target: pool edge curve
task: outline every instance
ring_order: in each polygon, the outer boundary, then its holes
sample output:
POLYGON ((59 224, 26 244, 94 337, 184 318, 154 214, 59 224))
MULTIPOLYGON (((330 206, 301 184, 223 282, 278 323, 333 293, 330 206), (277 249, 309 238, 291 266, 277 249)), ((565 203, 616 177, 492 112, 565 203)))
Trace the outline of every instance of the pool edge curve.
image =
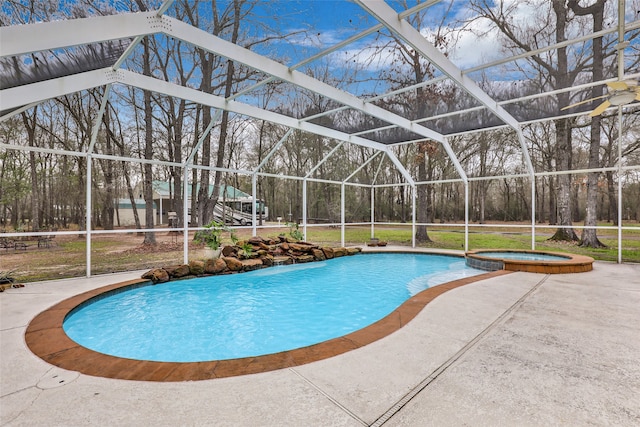
POLYGON ((336 356, 372 343, 398 330, 408 323, 429 303, 439 296, 450 290, 478 281, 510 273, 505 270, 499 270, 449 282, 424 290, 407 300, 387 316, 366 327, 346 335, 316 344, 288 351, 246 358, 197 362, 160 362, 129 359, 107 355, 84 347, 69 338, 63 330, 63 321, 70 312, 83 303, 102 294, 148 281, 141 278, 100 287, 66 299, 41 312, 28 324, 25 334, 25 342, 30 351, 49 364, 65 369, 92 376, 116 379, 163 382, 194 381, 230 377, 265 372, 302 365, 336 356))

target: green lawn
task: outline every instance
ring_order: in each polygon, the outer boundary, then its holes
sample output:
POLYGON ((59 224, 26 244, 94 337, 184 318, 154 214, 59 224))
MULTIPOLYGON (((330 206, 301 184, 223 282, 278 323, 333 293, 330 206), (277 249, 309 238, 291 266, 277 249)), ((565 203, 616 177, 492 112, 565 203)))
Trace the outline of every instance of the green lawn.
MULTIPOLYGON (((92 274, 148 269, 166 265, 183 263, 182 238, 169 238, 166 232, 160 232, 158 246, 144 248, 142 236, 135 233, 121 234, 95 235, 91 250, 92 274)), ((25 252, 20 251, 0 253, 0 271, 10 271, 20 282, 27 282, 85 276, 86 243, 84 238, 70 237, 60 238, 55 246, 49 249, 43 249, 32 246, 25 252)), ((470 226, 469 249, 531 249, 531 243, 529 228, 516 228, 495 226, 488 227, 470 226)), ((554 229, 545 229, 536 234, 536 249, 587 255, 597 260, 617 262, 617 230, 598 230, 598 237, 608 248, 595 249, 579 247, 577 243, 554 242, 548 240, 554 229)), ((431 241, 417 246, 438 249, 464 250, 464 227, 429 227, 428 232, 431 241)), ((400 226, 378 225, 375 229, 375 237, 394 245, 411 246, 411 225, 400 226)), ((640 262, 640 226, 635 229, 623 231, 622 260, 626 262, 640 262)), ((341 228, 308 227, 307 241, 322 245, 339 246, 341 242, 341 228)), ((372 236, 370 226, 350 226, 345 229, 345 245, 365 246, 372 236)), ((267 237, 276 237, 280 234, 287 234, 289 229, 266 229, 258 234, 267 237)), ((189 259, 202 258, 200 246, 189 243, 189 259)), ((250 234, 250 229, 238 232, 240 238, 247 238, 250 234)))

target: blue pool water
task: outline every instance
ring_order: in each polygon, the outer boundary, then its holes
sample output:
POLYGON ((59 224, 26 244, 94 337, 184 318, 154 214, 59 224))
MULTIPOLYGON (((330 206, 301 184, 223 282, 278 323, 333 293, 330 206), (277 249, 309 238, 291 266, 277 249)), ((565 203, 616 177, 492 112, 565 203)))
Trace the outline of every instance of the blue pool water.
POLYGON ((386 316, 412 296, 428 287, 484 272, 466 266, 464 259, 449 256, 410 254, 363 254, 321 262, 275 267, 240 274, 208 277, 135 288, 98 299, 74 311, 65 319, 63 327, 69 337, 83 346, 106 354, 133 359, 171 362, 189 362, 230 359, 268 354, 307 346, 347 334, 369 325, 386 316))
POLYGON ((571 257, 566 257, 560 256, 541 253, 513 252, 500 251, 495 252, 481 252, 477 253, 477 255, 485 257, 501 259, 508 259, 528 261, 565 261, 571 257))

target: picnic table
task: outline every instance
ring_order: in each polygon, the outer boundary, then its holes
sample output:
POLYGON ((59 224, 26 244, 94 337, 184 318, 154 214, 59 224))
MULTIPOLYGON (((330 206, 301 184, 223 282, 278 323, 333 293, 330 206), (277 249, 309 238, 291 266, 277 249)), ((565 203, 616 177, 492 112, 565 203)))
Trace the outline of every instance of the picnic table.
MULTIPOLYGON (((26 251, 31 244, 36 244, 33 241, 30 243, 27 237, 20 238, 13 240, 15 239, 4 238, 0 238, 0 249, 5 249, 6 252, 12 249, 16 251, 23 250, 21 251, 26 251)), ((55 236, 40 236, 35 238, 38 248, 49 248, 55 244, 54 241, 55 236)))
POLYGON ((9 249, 13 249, 14 247, 14 243, 12 240, 5 238, 0 238, 0 248, 8 251, 9 249))
POLYGON ((48 248, 52 245, 54 236, 40 236, 42 237, 38 237, 38 242, 37 240, 38 247, 48 248))
POLYGON ((20 250, 26 250, 28 246, 25 242, 21 241, 15 241, 10 239, 4 238, 0 238, 0 248, 5 249, 7 252, 9 249, 20 250))

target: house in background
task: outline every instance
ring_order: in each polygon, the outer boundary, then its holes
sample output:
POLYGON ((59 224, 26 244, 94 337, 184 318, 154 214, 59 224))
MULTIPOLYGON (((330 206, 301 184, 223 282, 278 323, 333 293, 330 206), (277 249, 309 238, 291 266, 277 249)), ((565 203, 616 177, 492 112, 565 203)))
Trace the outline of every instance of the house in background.
MULTIPOLYGON (((251 222, 251 203, 252 199, 251 195, 236 188, 230 185, 221 184, 219 195, 220 199, 225 200, 229 212, 234 209, 233 214, 227 213, 227 221, 232 216, 234 221, 243 226, 251 222)), ((154 213, 156 220, 156 225, 161 225, 169 223, 168 213, 179 210, 174 205, 175 201, 172 187, 169 182, 154 180, 152 183, 154 204, 157 209, 154 213)), ((142 200, 144 211, 144 198, 143 185, 140 181, 134 188, 134 195, 142 200)), ((263 218, 266 220, 269 212, 263 203, 259 203, 262 209, 263 218)), ((191 206, 191 190, 187 195, 187 200, 188 206, 191 206)), ((214 214, 216 217, 221 216, 221 209, 217 208, 214 214)), ((212 194, 214 186, 209 184, 208 195, 212 194)), ((199 183, 196 189, 196 195, 199 191, 199 183)))
MULTIPOLYGON (((120 226, 135 226, 135 219, 131 202, 129 198, 121 198, 117 200, 116 218, 117 222, 120 226)), ((145 217, 145 203, 144 199, 135 199, 135 204, 138 214, 141 226, 146 228, 145 217)), ((155 201, 153 205, 154 218, 157 218, 157 212, 158 210, 155 201)), ((150 227, 155 226, 152 223, 150 227)))

